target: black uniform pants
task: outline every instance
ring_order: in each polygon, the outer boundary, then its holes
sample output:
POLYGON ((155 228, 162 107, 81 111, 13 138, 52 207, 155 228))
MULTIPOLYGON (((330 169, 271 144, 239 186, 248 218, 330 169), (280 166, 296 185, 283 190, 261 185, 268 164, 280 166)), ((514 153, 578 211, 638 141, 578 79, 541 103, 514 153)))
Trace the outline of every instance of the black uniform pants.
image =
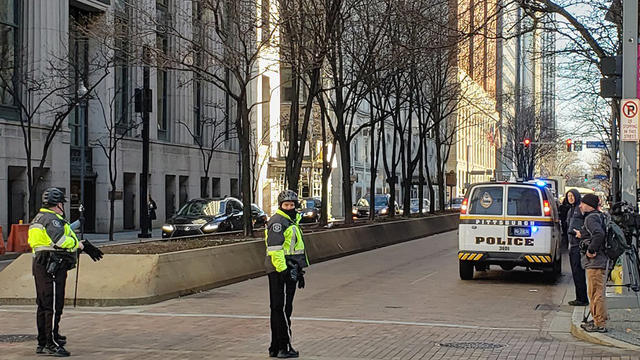
POLYGON ((576 296, 576 300, 587 303, 589 302, 587 295, 587 288, 585 271, 582 267, 581 262, 581 255, 580 250, 578 246, 572 246, 569 251, 570 262, 572 273, 575 289, 576 296))
POLYGON ((59 323, 63 310, 65 294, 65 287, 67 275, 67 270, 62 269, 56 272, 54 277, 46 272, 46 264, 41 261, 33 261, 32 271, 35 280, 36 292, 38 341, 38 345, 44 346, 53 345, 57 345, 55 339, 59 334, 59 323))
POLYGON ((296 282, 289 281, 285 281, 280 273, 274 272, 268 273, 270 298, 270 321, 272 336, 269 351, 287 350, 291 342, 291 322, 290 318, 292 313, 292 306, 296 288, 296 282))

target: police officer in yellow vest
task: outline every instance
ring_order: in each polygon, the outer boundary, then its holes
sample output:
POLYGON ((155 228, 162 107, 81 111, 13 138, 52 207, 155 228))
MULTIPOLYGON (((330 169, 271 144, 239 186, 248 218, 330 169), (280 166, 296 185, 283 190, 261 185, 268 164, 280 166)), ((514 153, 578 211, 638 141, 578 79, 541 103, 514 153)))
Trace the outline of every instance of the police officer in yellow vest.
POLYGON ((32 269, 36 290, 38 341, 36 353, 41 354, 48 354, 61 357, 70 356, 69 352, 63 347, 66 343, 66 337, 59 334, 59 323, 64 304, 67 271, 76 266, 76 250, 83 250, 95 261, 102 259, 102 252, 87 241, 80 242, 64 217, 64 205, 66 201, 64 193, 59 188, 47 188, 42 195, 42 208, 32 221, 28 233, 28 241, 33 251, 34 259, 32 269))
POLYGON ((300 355, 291 345, 291 323, 292 305, 297 283, 298 288, 303 288, 305 284, 304 279, 304 268, 309 265, 299 224, 301 216, 296 210, 298 203, 298 195, 293 191, 287 190, 279 193, 278 200, 279 208, 269 221, 267 225, 265 240, 267 249, 266 263, 269 282, 270 300, 270 321, 272 337, 269 353, 270 357, 285 358, 296 358, 300 355))

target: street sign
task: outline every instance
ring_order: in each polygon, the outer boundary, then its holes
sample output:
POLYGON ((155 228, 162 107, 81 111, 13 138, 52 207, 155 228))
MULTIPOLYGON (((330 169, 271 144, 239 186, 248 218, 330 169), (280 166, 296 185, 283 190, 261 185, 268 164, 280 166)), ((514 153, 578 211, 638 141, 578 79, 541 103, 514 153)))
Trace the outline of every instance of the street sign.
POLYGON ((621 133, 620 135, 621 141, 638 141, 638 111, 640 107, 640 101, 637 99, 624 99, 621 103, 621 133))
POLYGON ((606 144, 602 141, 587 141, 586 144, 586 148, 606 148, 606 144))
POLYGON ((607 175, 603 175, 597 174, 599 175, 595 175, 594 174, 593 179, 600 180, 607 180, 608 178, 608 176, 607 175))

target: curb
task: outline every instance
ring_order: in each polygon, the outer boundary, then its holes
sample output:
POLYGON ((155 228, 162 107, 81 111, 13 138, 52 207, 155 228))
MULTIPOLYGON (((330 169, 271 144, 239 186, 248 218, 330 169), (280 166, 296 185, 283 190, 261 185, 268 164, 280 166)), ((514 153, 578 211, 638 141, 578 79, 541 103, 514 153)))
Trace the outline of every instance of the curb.
POLYGON ((570 331, 573 336, 580 339, 591 343, 628 350, 640 351, 640 347, 623 341, 612 338, 605 333, 590 333, 585 331, 580 326, 583 316, 584 307, 575 307, 573 311, 571 322, 571 327, 570 331))
POLYGON ((23 253, 17 252, 7 252, 7 253, 0 255, 0 261, 14 260, 15 259, 21 255, 23 253))

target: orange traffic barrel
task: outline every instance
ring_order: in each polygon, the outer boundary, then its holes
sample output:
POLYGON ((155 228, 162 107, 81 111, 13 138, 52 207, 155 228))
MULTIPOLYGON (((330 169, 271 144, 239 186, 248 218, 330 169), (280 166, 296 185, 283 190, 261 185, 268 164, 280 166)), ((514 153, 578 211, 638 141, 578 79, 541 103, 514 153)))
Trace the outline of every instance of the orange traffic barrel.
POLYGON ((31 251, 30 247, 28 243, 28 236, 29 224, 12 224, 10 233, 7 244, 7 251, 12 252, 29 252, 31 251))

